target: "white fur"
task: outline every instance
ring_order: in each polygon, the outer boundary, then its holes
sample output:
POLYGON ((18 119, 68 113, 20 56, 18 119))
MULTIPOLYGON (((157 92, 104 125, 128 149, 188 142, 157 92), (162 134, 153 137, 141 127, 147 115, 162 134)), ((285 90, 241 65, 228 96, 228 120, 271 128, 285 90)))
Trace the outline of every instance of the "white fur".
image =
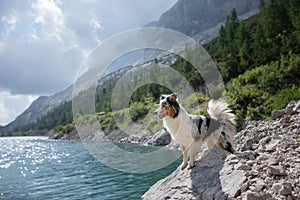
POLYGON ((235 120, 235 116, 232 112, 227 103, 219 101, 216 101, 212 99, 208 103, 208 107, 207 111, 210 116, 213 117, 218 120, 225 124, 224 129, 225 129, 224 132, 229 135, 228 136, 232 143, 232 139, 235 133, 235 127, 236 123, 235 120))
POLYGON ((197 127, 193 124, 190 122, 189 115, 185 109, 181 106, 180 107, 180 111, 178 115, 175 119, 168 117, 164 118, 163 120, 163 124, 164 126, 171 135, 173 140, 178 143, 187 146, 185 147, 189 147, 192 143, 194 139, 193 135, 197 134, 197 127))

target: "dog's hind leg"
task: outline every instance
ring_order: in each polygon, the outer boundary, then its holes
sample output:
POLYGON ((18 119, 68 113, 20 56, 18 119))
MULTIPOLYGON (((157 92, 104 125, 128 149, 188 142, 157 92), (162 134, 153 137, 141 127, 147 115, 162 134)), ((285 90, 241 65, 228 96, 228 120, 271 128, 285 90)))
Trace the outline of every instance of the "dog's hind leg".
POLYGON ((183 145, 181 145, 181 148, 183 156, 183 161, 181 165, 180 166, 181 170, 183 170, 188 164, 187 159, 188 161, 188 154, 189 148, 188 148, 183 145))
POLYGON ((190 169, 194 167, 195 165, 195 163, 196 157, 199 151, 199 149, 202 143, 202 139, 195 139, 192 144, 190 150, 190 157, 188 169, 190 169))
POLYGON ((208 137, 205 141, 207 148, 207 150, 211 150, 214 146, 217 140, 218 139, 214 139, 216 138, 212 136, 210 137, 208 137))

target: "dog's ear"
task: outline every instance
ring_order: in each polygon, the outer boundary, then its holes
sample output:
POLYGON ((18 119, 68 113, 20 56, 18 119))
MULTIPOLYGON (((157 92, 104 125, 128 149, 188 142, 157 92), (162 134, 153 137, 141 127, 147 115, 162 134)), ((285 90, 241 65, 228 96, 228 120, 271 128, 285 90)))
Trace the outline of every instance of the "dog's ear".
POLYGON ((178 94, 174 93, 169 96, 169 100, 172 102, 176 102, 177 100, 177 95, 178 94))

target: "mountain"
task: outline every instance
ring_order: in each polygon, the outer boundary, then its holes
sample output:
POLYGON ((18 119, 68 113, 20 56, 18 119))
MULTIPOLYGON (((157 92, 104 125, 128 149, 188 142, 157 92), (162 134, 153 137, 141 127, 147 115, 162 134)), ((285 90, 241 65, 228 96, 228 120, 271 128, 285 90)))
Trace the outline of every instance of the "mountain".
POLYGON ((217 36, 219 31, 220 26, 225 22, 227 17, 233 8, 235 8, 237 12, 238 16, 241 16, 241 18, 247 18, 259 12, 258 7, 259 9, 260 1, 258 0, 231 0, 227 1, 221 0, 179 0, 174 6, 164 13, 161 16, 158 21, 148 23, 145 27, 162 27, 172 29, 193 37, 202 43, 206 43, 210 40, 217 36), (201 36, 204 34, 205 37, 201 36))
MULTIPOLYGON (((228 1, 220 0, 179 0, 173 7, 161 15, 161 16, 157 22, 151 22, 145 26, 150 26, 163 27, 173 29, 194 37, 199 41, 203 43, 206 43, 218 35, 219 27, 225 22, 227 17, 232 9, 235 8, 238 14, 241 18, 246 18, 258 12, 259 0, 247 0, 243 1, 239 0, 232 0, 228 1)), ((36 122, 43 116, 64 103, 70 101, 72 97, 72 92, 73 84, 69 88, 50 96, 41 96, 30 105, 28 109, 27 109, 12 122, 5 126, 0 128, 0 134, 6 132, 14 131, 17 128, 32 123, 36 122)), ((159 52, 152 51, 144 53, 139 52, 132 55, 132 58, 126 61, 116 62, 107 73, 111 73, 113 70, 117 70, 131 64, 137 64, 154 58, 159 52)))
POLYGON ((30 106, 13 121, 7 125, 2 127, 0 127, 0 133, 3 132, 7 132, 14 131, 14 129, 23 125, 36 122, 39 118, 47 114, 47 113, 63 103, 71 100, 72 94, 72 89, 73 85, 66 89, 53 95, 49 96, 40 96, 39 98, 32 102, 30 106))

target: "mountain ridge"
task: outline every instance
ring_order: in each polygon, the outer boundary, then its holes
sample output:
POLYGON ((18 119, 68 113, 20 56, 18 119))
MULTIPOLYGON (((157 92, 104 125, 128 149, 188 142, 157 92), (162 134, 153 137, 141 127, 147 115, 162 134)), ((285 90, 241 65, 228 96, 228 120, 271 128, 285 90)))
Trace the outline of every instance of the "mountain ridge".
POLYGON ((167 11, 162 14, 158 21, 152 21, 145 25, 145 27, 162 27, 172 29, 180 32, 192 37, 195 35, 200 33, 217 25, 221 22, 225 22, 227 17, 234 7, 236 9, 238 16, 240 16, 246 13, 259 8, 260 3, 259 0, 247 0, 243 1, 237 0, 226 1, 220 0, 205 0, 201 1, 197 0, 179 0, 167 11))

